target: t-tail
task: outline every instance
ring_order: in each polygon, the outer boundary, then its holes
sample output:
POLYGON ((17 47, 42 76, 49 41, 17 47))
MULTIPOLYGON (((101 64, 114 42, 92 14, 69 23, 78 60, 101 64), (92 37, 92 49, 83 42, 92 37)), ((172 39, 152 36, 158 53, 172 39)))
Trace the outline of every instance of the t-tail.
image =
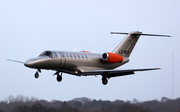
POLYGON ((168 37, 172 37, 168 35, 164 35, 148 34, 142 34, 142 32, 137 31, 135 32, 126 33, 116 32, 111 32, 111 34, 125 34, 128 36, 113 50, 112 54, 113 53, 117 54, 123 57, 129 57, 133 50, 138 40, 141 35, 148 36, 155 36, 168 37))

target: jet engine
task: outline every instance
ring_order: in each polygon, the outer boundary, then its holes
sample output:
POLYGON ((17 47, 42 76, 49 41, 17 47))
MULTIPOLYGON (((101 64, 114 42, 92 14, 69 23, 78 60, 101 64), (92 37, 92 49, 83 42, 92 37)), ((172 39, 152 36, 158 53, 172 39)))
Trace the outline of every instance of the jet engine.
POLYGON ((123 61, 123 57, 119 55, 114 53, 106 52, 107 53, 103 53, 102 56, 102 60, 104 60, 106 62, 111 63, 115 63, 122 62, 123 61))

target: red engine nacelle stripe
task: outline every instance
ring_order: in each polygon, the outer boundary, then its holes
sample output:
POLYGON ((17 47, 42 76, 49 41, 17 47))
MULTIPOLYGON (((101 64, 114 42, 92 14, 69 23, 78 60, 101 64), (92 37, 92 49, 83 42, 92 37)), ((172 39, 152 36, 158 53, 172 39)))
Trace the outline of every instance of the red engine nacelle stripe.
POLYGON ((122 62, 123 61, 123 57, 117 54, 108 52, 106 53, 107 57, 106 59, 102 59, 106 62, 111 63, 115 63, 122 62))

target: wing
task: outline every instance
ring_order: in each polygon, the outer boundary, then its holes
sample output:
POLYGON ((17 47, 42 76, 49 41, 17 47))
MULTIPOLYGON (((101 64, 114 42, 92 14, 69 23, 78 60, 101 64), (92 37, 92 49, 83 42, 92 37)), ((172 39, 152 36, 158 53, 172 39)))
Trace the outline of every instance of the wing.
POLYGON ((157 70, 161 68, 147 68, 145 69, 131 69, 117 70, 119 69, 111 70, 96 70, 88 72, 89 75, 99 74, 104 75, 106 75, 107 78, 115 77, 119 76, 123 76, 127 75, 136 74, 134 72, 138 71, 142 71, 157 70))
POLYGON ((15 60, 7 59, 6 60, 19 63, 23 63, 24 65, 24 62, 19 61, 15 60))

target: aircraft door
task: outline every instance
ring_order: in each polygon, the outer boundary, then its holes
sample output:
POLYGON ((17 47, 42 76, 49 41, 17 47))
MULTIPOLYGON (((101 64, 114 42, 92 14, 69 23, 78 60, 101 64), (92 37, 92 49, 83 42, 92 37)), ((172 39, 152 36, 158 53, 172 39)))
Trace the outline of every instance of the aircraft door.
POLYGON ((59 53, 61 58, 61 62, 59 66, 59 68, 64 68, 66 61, 66 59, 64 53, 60 52, 59 53))

